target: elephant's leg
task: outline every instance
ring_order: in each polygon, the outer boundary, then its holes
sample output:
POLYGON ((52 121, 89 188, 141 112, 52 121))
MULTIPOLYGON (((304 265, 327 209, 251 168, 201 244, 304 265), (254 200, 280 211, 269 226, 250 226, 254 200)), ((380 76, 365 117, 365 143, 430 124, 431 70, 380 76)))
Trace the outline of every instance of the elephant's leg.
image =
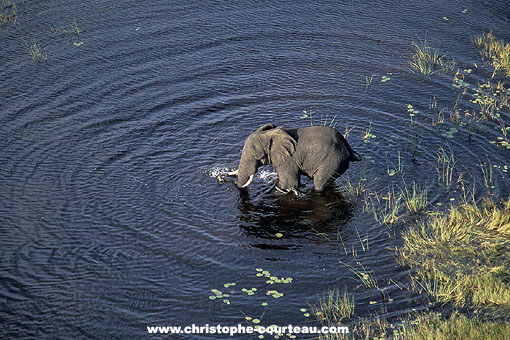
POLYGON ((299 185, 299 170, 295 164, 294 164, 276 169, 278 173, 278 182, 277 187, 283 191, 288 192, 294 189, 297 189, 299 185))
POLYGON ((347 170, 348 166, 348 162, 344 162, 339 164, 338 163, 330 164, 323 166, 319 167, 319 168, 316 172, 313 177, 314 185, 315 190, 320 192, 324 190, 328 186, 333 183, 333 181, 347 170))

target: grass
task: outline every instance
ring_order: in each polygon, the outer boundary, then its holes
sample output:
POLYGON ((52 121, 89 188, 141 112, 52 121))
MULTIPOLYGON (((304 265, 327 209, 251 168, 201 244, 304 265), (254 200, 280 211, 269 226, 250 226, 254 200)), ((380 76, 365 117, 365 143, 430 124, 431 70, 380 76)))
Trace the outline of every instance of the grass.
POLYGON ((322 335, 317 339, 326 340, 351 339, 375 339, 384 340, 388 339, 397 340, 449 340, 453 339, 478 340, 506 340, 510 331, 510 323, 504 323, 485 321, 475 318, 469 318, 461 314, 455 312, 447 318, 443 317, 440 313, 430 313, 422 314, 417 317, 412 319, 408 317, 402 320, 400 324, 390 324, 378 315, 370 319, 362 319, 351 327, 349 334, 326 334, 322 335))
POLYGON ((371 270, 367 270, 367 268, 363 266, 360 262, 357 262, 358 266, 362 269, 358 269, 344 262, 340 261, 339 262, 352 272, 360 281, 367 289, 373 289, 380 290, 379 285, 377 281, 373 275, 373 271, 371 270))
POLYGON ((485 322, 475 319, 471 319, 457 313, 452 314, 448 319, 441 318, 441 314, 433 313, 420 316, 414 320, 405 322, 399 333, 394 339, 426 340, 430 339, 439 340, 462 339, 477 339, 481 340, 492 339, 508 339, 508 334, 510 334, 510 324, 506 324, 493 322, 485 322))
POLYGON ((402 173, 403 168, 402 167, 401 162, 400 149, 398 152, 397 160, 398 162, 396 167, 392 162, 392 169, 390 169, 389 162, 387 156, 386 154, 387 166, 387 172, 390 177, 396 175, 394 174, 402 173))
POLYGON ((45 49, 40 46, 40 44, 35 41, 34 41, 30 44, 25 41, 24 42, 24 43, 33 61, 39 64, 42 60, 47 61, 47 53, 43 50, 45 49))
POLYGON ((499 71, 503 71, 506 77, 510 77, 510 43, 506 43, 502 40, 497 39, 495 35, 491 32, 489 32, 473 38, 474 44, 478 47, 483 58, 488 60, 488 61, 494 70, 492 77, 494 77, 499 71))
POLYGON ((426 40, 420 40, 417 42, 413 41, 412 46, 414 54, 412 56, 409 65, 413 71, 426 75, 431 75, 437 72, 450 72, 454 70, 456 64, 455 61, 447 59, 445 55, 441 55, 437 49, 431 47, 426 40))
POLYGON ((16 22, 17 12, 17 8, 15 3, 9 0, 1 0, 0 5, 0 24, 3 25, 7 25, 7 24, 16 22))
POLYGON ((362 135, 362 138, 365 143, 370 143, 370 140, 376 138, 376 135, 374 135, 371 133, 372 129, 371 123, 370 121, 368 129, 366 129, 362 135))
POLYGON ((478 84, 472 99, 471 103, 477 105, 481 116, 487 120, 500 121, 501 117, 501 112, 505 112, 510 113, 510 90, 508 90, 504 87, 504 83, 500 82, 496 84, 487 81, 486 83, 478 84))
POLYGON ((405 182, 402 188, 399 187, 401 193, 402 201, 408 212, 413 215, 417 215, 425 211, 428 204, 427 196, 427 192, 425 189, 421 189, 417 183, 413 181, 411 188, 408 187, 405 182))
POLYGON ((473 202, 463 202, 458 206, 452 207, 447 215, 437 215, 431 216, 417 227, 410 229, 403 234, 404 245, 397 254, 401 265, 408 265, 415 270, 412 276, 415 290, 426 293, 438 302, 451 303, 459 307, 476 307, 499 306, 510 307, 509 265, 510 261, 510 200, 499 205, 486 199, 480 206, 473 202))
POLYGON ((341 296, 337 289, 328 292, 328 296, 320 299, 318 305, 312 307, 313 312, 318 318, 320 322, 326 325, 338 325, 347 320, 351 319, 354 315, 354 298, 350 298, 346 290, 341 296))
POLYGON ((454 155, 451 149, 447 152, 444 148, 441 147, 438 152, 437 165, 436 169, 438 174, 438 182, 442 184, 446 187, 448 187, 452 184, 453 178, 453 171, 456 163, 454 155))
POLYGON ((60 27, 53 30, 53 33, 62 35, 63 36, 69 36, 72 40, 76 40, 73 44, 78 47, 82 45, 83 45, 83 43, 80 39, 80 29, 77 24, 76 19, 72 19, 74 20, 65 25, 60 27))
POLYGON ((388 191, 387 195, 381 197, 385 202, 383 207, 372 205, 372 211, 374 215, 375 220, 379 223, 385 225, 391 225, 397 223, 400 219, 400 212, 403 204, 402 201, 402 195, 397 195, 395 192, 395 188, 392 186, 388 191))
POLYGON ((487 159, 488 164, 486 163, 481 163, 480 161, 480 168, 482 172, 484 180, 484 186, 488 189, 494 189, 493 174, 493 168, 491 164, 489 159, 487 159))

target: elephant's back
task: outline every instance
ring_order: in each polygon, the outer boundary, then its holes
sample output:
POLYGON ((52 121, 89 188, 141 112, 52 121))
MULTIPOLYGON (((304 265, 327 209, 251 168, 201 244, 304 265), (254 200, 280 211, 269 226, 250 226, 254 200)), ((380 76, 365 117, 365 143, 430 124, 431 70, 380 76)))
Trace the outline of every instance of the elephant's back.
POLYGON ((314 126, 298 129, 298 138, 299 142, 304 141, 311 144, 320 144, 324 145, 331 144, 339 144, 343 146, 346 142, 346 141, 342 134, 335 129, 331 127, 325 126, 314 126))
POLYGON ((297 160, 308 173, 314 173, 317 167, 322 164, 329 163, 341 164, 350 159, 350 154, 349 149, 343 136, 333 128, 325 126, 315 126, 313 127, 302 128, 296 130, 297 139, 296 156, 300 159, 297 160))

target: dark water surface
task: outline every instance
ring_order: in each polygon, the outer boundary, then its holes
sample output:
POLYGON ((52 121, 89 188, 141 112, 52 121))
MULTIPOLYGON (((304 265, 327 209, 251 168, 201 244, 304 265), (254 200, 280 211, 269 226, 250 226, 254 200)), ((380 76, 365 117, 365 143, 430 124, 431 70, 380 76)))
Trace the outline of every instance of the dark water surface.
POLYGON ((323 194, 309 192, 302 198, 274 194, 275 172, 264 168, 244 196, 231 183, 219 184, 214 177, 236 166, 245 137, 267 122, 289 126, 308 126, 311 119, 301 119, 302 111, 312 109, 315 126, 327 120, 343 132, 346 124, 353 128, 347 140, 365 159, 352 165, 339 184, 366 178, 374 192, 384 192, 397 176, 388 176, 388 163, 397 164, 399 151, 405 179, 426 189, 431 207, 460 196, 455 190, 444 190, 437 181, 436 162, 438 147, 451 148, 456 158, 456 169, 479 188, 475 198, 484 196, 481 162, 493 168, 494 195, 507 196, 510 188, 505 167, 510 165, 509 151, 490 143, 500 136, 498 124, 487 124, 469 134, 468 127, 454 125, 447 114, 444 125, 432 128, 429 105, 435 96, 438 109, 454 107, 458 93, 452 86, 452 75, 438 74, 426 77, 412 73, 407 66, 413 40, 424 39, 458 62, 460 69, 481 68, 469 75, 472 84, 483 81, 483 63, 470 38, 492 29, 497 36, 510 41, 509 8, 506 1, 357 2, 267 1, 18 1, 18 22, 0 28, 0 338, 70 339, 215 338, 207 335, 158 336, 147 334, 147 325, 245 324, 245 316, 261 318, 263 324, 315 324, 300 311, 332 289, 347 290, 354 295, 357 316, 364 317, 383 312, 391 319, 428 306, 428 300, 400 289, 394 282, 406 283, 407 271, 396 264, 392 249, 401 242, 359 205, 345 200, 342 186, 323 194), (356 267, 357 260, 372 272, 391 300, 383 299, 380 292, 365 289, 341 261, 356 267), (291 284, 268 285, 257 275, 256 267, 293 280, 291 284), (47 55, 47 62, 33 64, 24 43, 39 42, 47 55), (212 288, 230 292, 229 305, 209 298, 212 288), (79 37, 55 32, 75 20, 80 30, 79 37), (419 109, 411 127, 407 103, 419 109), (362 134, 371 125, 372 143, 363 143, 362 134), (277 300, 264 293, 273 288, 285 295, 277 300), (441 134, 454 127, 458 130, 451 139, 441 134), (248 296, 241 288, 258 288, 256 295, 248 296), (374 78, 366 91, 366 76, 374 78), (226 290, 224 283, 237 283, 226 290))

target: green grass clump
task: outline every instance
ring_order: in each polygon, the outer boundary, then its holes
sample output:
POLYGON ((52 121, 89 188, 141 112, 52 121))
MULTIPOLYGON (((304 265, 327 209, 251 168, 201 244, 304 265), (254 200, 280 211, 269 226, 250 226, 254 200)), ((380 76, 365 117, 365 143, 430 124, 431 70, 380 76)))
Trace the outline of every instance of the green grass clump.
POLYGON ((473 41, 476 46, 480 48, 482 57, 488 59, 489 62, 494 69, 493 78, 499 71, 503 71, 506 77, 510 77, 510 43, 506 43, 502 40, 498 40, 492 32, 474 37, 473 41))
POLYGON ((477 319, 470 319, 460 314, 454 313, 449 319, 442 319, 439 314, 424 315, 419 317, 411 322, 405 322, 399 334, 393 339, 426 340, 432 339, 437 340, 464 339, 477 339, 481 340, 492 339, 508 339, 508 334, 510 334, 510 324, 506 324, 493 322, 484 322, 477 319))
POLYGON ((453 180, 453 171, 456 163, 454 155, 451 149, 447 152, 444 148, 441 147, 438 152, 437 165, 436 170, 438 174, 438 182, 442 184, 446 187, 448 187, 452 184, 453 180))
POLYGON ((354 316, 354 299, 350 297, 345 290, 342 296, 337 289, 329 292, 327 297, 320 300, 318 305, 311 307, 314 313, 324 325, 339 325, 350 319, 354 316))
POLYGON ((403 188, 400 188, 402 201, 404 205, 408 211, 411 215, 418 215, 421 213, 425 212, 426 208, 428 204, 427 195, 427 189, 422 189, 413 181, 412 187, 410 189, 404 182, 403 188))
POLYGON ((17 9, 16 4, 9 0, 1 0, 0 5, 0 24, 2 25, 6 25, 12 22, 16 22, 17 13, 17 9))
POLYGON ((408 265, 415 270, 411 277, 414 289, 432 296, 438 302, 451 303, 459 307, 510 307, 510 200, 499 205, 486 199, 480 206, 473 202, 465 202, 456 207, 452 207, 448 215, 434 215, 417 227, 410 229, 403 234, 404 244, 400 250, 398 258, 402 265, 408 265))
POLYGON ((40 44, 35 41, 34 41, 30 44, 24 41, 24 43, 33 61, 39 64, 42 60, 47 61, 47 54, 44 50, 44 48, 40 46, 40 44))
POLYGON ((414 53, 409 62, 411 69, 416 72, 426 75, 431 75, 437 72, 452 72, 456 65, 455 61, 447 59, 446 56, 440 54, 438 50, 429 46, 428 42, 425 40, 417 42, 412 41, 412 46, 414 53))

